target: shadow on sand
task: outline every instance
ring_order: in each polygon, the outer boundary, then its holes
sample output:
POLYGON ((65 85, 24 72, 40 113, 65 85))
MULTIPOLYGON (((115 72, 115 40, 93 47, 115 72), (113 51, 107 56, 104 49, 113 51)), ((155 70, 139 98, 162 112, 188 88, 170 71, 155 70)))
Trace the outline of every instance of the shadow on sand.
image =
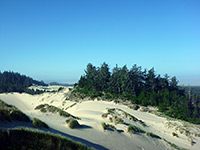
MULTIPOLYGON (((84 139, 74 136, 61 132, 52 128, 51 128, 48 130, 45 131, 49 131, 56 134, 59 134, 66 137, 78 142, 80 142, 88 146, 89 147, 93 147, 94 149, 101 150, 108 150, 108 149, 98 144, 93 143, 84 139)), ((88 126, 85 125, 81 128, 90 128, 92 127, 88 126)))
POLYGON ((80 129, 91 129, 93 127, 86 125, 81 125, 80 129))
MULTIPOLYGON (((43 128, 34 128, 31 123, 21 122, 15 121, 17 122, 1 123, 0 124, 0 129, 4 129, 4 130, 16 128, 20 127, 34 129, 38 129, 43 131, 50 132, 55 134, 59 134, 63 136, 71 139, 75 141, 80 142, 84 144, 89 147, 93 147, 94 149, 101 150, 108 150, 108 149, 98 144, 93 143, 84 139, 74 136, 61 132, 52 128, 47 128, 49 129, 43 128)), ((81 125, 81 128, 85 129, 90 128, 92 127, 85 125, 81 125)))

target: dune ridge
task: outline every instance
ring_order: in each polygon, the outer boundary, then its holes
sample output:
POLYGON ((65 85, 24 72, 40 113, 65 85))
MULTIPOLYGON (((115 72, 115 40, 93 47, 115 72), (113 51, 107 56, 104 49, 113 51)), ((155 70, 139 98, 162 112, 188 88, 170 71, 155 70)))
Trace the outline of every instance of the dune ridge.
MULTIPOLYGON (((20 94, 18 93, 14 93, 0 94, 0 99, 7 103, 15 106, 31 118, 38 118, 46 123, 50 127, 62 133, 72 135, 89 141, 93 143, 99 144, 108 149, 118 150, 127 149, 127 150, 138 149, 176 149, 170 145, 173 143, 178 146, 187 149, 198 150, 200 145, 200 126, 174 119, 170 119, 153 114, 154 113, 144 112, 139 109, 138 110, 134 110, 125 105, 111 101, 100 100, 96 99, 92 100, 87 98, 76 101, 68 97, 67 94, 70 90, 69 86, 64 88, 58 92, 46 92, 42 94, 36 95, 31 95, 24 93, 20 94), (55 114, 48 112, 43 113, 38 110, 35 110, 36 107, 42 104, 46 104, 51 105, 63 110, 72 115, 81 118, 77 121, 84 127, 82 128, 74 129, 70 129, 66 122, 66 117, 60 116, 59 114, 55 114), (157 139, 147 135, 148 134, 130 134, 128 131, 128 125, 134 125, 149 133, 152 133, 162 138, 163 139, 157 139), (114 119, 112 115, 108 117, 102 117, 103 114, 108 113, 108 109, 112 109, 111 108, 115 110, 115 115, 122 118, 125 123, 116 123, 114 120, 112 123, 111 119, 114 119), (102 124, 104 122, 112 125, 118 130, 111 131, 103 129, 102 124), (130 115, 135 117, 138 120, 130 119, 130 115), (139 120, 146 124, 144 127, 139 121, 139 120), (172 136, 176 134, 178 136, 172 136)), ((49 86, 48 88, 56 89, 60 89, 60 86, 49 86)))

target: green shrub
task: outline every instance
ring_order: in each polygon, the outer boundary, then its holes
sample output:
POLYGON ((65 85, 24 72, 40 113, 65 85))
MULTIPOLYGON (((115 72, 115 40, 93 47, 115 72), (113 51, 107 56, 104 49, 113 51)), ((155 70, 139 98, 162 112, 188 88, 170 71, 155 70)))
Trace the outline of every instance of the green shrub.
POLYGON ((102 125, 103 129, 106 130, 107 126, 105 122, 103 122, 102 125))
POLYGON ((138 133, 136 132, 141 133, 145 133, 145 131, 141 129, 140 128, 133 125, 129 125, 128 128, 128 132, 131 133, 138 133))
POLYGON ((136 105, 132 108, 135 110, 137 110, 141 107, 137 105, 136 105))
POLYGON ((80 128, 81 126, 76 119, 71 118, 67 120, 66 119, 66 123, 68 123, 69 127, 72 129, 76 128, 80 128))
POLYGON ((48 111, 44 108, 41 108, 40 111, 44 113, 48 111))
POLYGON ((125 123, 123 119, 119 117, 115 116, 115 124, 124 124, 125 123))
POLYGON ((47 106, 47 104, 41 104, 37 106, 36 105, 35 110, 39 109, 39 111, 42 107, 43 108, 47 106))
POLYGON ((63 87, 59 87, 58 92, 59 92, 65 88, 63 87))
POLYGON ((147 137, 148 136, 152 136, 150 137, 161 139, 161 137, 151 132, 146 132, 147 137))
POLYGON ((66 122, 68 124, 70 122, 71 118, 69 119, 67 119, 66 122))
POLYGON ((130 118, 129 119, 133 121, 138 121, 138 119, 132 115, 127 113, 127 114, 130 118))
POLYGON ((110 124, 107 124, 104 122, 103 121, 102 126, 104 130, 109 129, 116 129, 116 127, 110 124))
POLYGON ((104 118, 106 118, 107 117, 109 113, 103 113, 102 116, 104 118))
POLYGON ((174 132, 173 131, 172 135, 178 137, 178 134, 174 132))
POLYGON ((107 109, 108 113, 112 113, 110 114, 114 113, 115 108, 111 109, 109 109, 111 108, 107 109))
POLYGON ((107 124, 108 129, 109 128, 116 129, 116 127, 110 124, 107 124))
POLYGON ((33 118, 32 123, 33 126, 39 128, 48 128, 48 125, 40 120, 36 118, 33 118))
POLYGON ((72 116, 70 114, 62 110, 58 112, 60 113, 58 114, 61 116, 68 117, 72 116))

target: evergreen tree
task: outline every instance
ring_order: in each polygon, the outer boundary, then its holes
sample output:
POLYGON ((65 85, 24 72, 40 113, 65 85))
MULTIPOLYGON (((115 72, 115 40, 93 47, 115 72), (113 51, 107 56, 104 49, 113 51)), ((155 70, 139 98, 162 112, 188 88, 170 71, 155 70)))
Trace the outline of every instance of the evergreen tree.
POLYGON ((173 77, 172 77, 170 82, 170 86, 172 90, 177 90, 178 88, 178 82, 175 76, 173 77))
POLYGON ((109 92, 117 94, 120 94, 121 93, 121 89, 120 74, 120 70, 122 69, 118 68, 118 65, 115 65, 117 66, 113 68, 112 74, 110 79, 109 88, 109 92))
POLYGON ((146 76, 146 89, 149 91, 155 91, 156 84, 155 81, 155 77, 156 77, 155 73, 154 68, 151 68, 148 72, 148 74, 146 76))
POLYGON ((107 63, 106 65, 105 61, 101 66, 98 71, 99 76, 98 80, 99 79, 98 85, 99 83, 100 87, 100 90, 106 90, 107 92, 108 89, 110 80, 111 74, 109 71, 109 68, 107 63))

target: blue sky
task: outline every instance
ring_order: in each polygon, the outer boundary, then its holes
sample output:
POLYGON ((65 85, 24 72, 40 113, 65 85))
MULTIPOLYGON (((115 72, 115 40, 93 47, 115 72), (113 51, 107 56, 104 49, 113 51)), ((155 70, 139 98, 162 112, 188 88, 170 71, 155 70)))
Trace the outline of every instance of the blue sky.
POLYGON ((56 1, 52 0, 16 0, 0 0, 0 71, 9 70, 25 74, 39 80, 65 82, 71 83, 77 82, 89 62, 99 67, 105 60, 112 68, 117 64, 121 67, 126 64, 130 69, 133 64, 149 69, 154 67, 157 73, 163 75, 167 72, 171 77, 176 76, 179 80, 181 84, 200 85, 200 0, 115 0, 60 0, 56 1))

